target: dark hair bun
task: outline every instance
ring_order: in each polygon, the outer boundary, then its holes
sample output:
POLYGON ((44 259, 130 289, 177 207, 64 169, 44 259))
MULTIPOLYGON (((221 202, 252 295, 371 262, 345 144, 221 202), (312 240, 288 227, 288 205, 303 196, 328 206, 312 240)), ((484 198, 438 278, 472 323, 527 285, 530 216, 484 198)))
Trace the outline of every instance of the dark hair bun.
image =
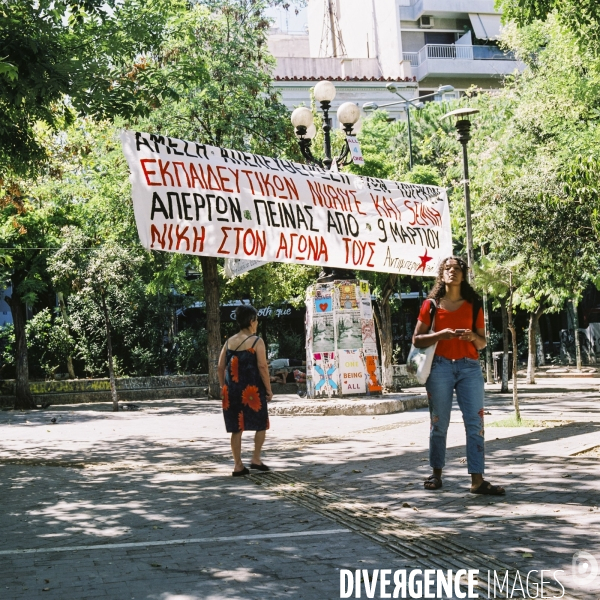
POLYGON ((246 304, 236 307, 235 313, 236 321, 240 330, 245 329, 250 327, 251 322, 257 318, 257 310, 253 306, 246 304))

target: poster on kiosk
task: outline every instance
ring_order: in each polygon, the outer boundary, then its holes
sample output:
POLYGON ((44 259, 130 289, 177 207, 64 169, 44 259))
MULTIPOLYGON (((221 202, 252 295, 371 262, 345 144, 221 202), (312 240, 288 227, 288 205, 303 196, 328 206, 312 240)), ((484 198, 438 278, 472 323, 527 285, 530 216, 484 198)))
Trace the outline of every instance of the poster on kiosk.
MULTIPOLYGON (((232 276, 268 262, 294 263, 364 272, 380 272, 434 277, 440 260, 452 254, 449 208, 445 188, 364 177, 350 173, 327 171, 319 167, 125 129, 121 135, 122 147, 130 169, 134 213, 141 243, 145 249, 226 258, 232 276)), ((307 388, 312 398, 377 393, 381 391, 377 344, 368 282, 357 279, 339 280, 323 284, 316 283, 307 290, 306 306, 307 362, 307 388)))

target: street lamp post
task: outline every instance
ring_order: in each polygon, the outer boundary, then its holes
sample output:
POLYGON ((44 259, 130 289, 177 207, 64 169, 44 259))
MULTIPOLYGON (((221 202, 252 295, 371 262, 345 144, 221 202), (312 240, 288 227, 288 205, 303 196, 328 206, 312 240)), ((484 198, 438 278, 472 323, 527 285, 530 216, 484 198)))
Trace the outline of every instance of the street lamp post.
POLYGON ((455 88, 450 85, 440 86, 437 91, 420 97, 414 100, 406 98, 399 93, 396 86, 392 83, 388 83, 386 87, 391 92, 403 99, 400 101, 378 105, 373 102, 363 104, 363 110, 370 111, 395 105, 403 104, 407 114, 407 123, 409 147, 409 170, 412 170, 413 166, 412 137, 410 111, 411 108, 420 109, 425 105, 419 100, 440 94, 453 92, 455 88))
MULTIPOLYGON (((311 110, 305 107, 298 107, 292 113, 291 118, 302 154, 309 163, 320 166, 330 171, 333 165, 337 168, 351 164, 352 158, 347 139, 338 157, 332 157, 331 126, 329 115, 331 104, 336 95, 335 85, 328 81, 322 81, 316 84, 314 91, 315 100, 319 102, 323 115, 324 153, 326 157, 321 160, 317 159, 312 153, 311 149, 312 141, 316 134, 316 128, 311 110)), ((337 115, 339 121, 342 125, 346 136, 352 135, 353 129, 360 117, 360 109, 353 102, 345 102, 338 108, 337 115)), ((348 279, 353 278, 352 270, 324 267, 320 273, 318 281, 325 282, 337 279, 348 279)))
POLYGON ((470 133, 471 123, 468 117, 479 112, 479 109, 469 108, 462 108, 450 112, 443 116, 442 119, 453 117, 457 118, 455 125, 458 135, 458 139, 462 145, 463 155, 463 178, 465 201, 465 212, 467 243, 467 253, 469 277, 472 281, 473 275, 473 265, 474 261, 473 250, 473 242, 471 216, 470 189, 468 158, 467 146, 471 137, 470 133))
MULTIPOLYGON (((313 115, 311 110, 305 107, 296 108, 291 115, 291 120, 295 130, 302 155, 311 163, 330 170, 335 162, 337 168, 350 164, 352 160, 347 141, 338 156, 332 158, 331 125, 329 114, 331 103, 336 95, 335 85, 328 81, 321 81, 315 86, 314 91, 315 100, 319 102, 323 115, 324 150, 325 158, 319 160, 312 153, 311 148, 312 140, 316 134, 313 115)), ((352 135, 353 128, 360 117, 360 110, 353 102, 346 102, 339 107, 337 113, 338 119, 342 125, 346 136, 352 135)))

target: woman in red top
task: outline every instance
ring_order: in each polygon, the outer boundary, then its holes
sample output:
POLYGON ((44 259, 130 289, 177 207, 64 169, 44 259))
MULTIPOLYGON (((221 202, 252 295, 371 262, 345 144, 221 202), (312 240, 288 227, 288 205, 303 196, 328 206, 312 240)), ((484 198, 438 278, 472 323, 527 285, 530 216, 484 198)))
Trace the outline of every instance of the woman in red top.
POLYGON ((467 264, 460 258, 453 256, 442 261, 435 284, 426 301, 422 305, 413 339, 415 347, 425 348, 437 343, 430 375, 426 383, 431 418, 430 437, 430 465, 434 472, 425 482, 425 489, 432 490, 442 488, 442 470, 445 465, 446 439, 450 418, 454 390, 462 414, 466 432, 467 465, 472 481, 470 491, 477 494, 500 495, 506 493, 502 487, 493 485, 483 479, 484 469, 484 382, 479 360, 479 350, 485 348, 486 342, 483 314, 481 307, 474 316, 474 305, 480 304, 480 299, 467 280, 467 264), (430 331, 431 320, 430 313, 432 300, 435 304, 434 328, 430 331))

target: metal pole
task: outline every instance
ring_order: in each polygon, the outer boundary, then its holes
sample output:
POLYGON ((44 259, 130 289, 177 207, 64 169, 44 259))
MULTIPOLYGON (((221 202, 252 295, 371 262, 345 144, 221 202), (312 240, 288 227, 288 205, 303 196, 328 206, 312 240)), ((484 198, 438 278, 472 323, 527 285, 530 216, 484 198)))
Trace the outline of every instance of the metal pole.
POLYGON ((471 124, 469 120, 465 119, 459 119, 456 123, 456 128, 459 134, 458 138, 462 145, 463 151, 463 177, 465 200, 465 212, 467 240, 467 253, 469 278, 472 282, 473 276, 473 265, 474 261, 473 252, 473 242, 471 216, 470 189, 467 143, 471 139, 470 132, 471 124))
POLYGON ((406 106, 407 118, 408 130, 409 152, 409 170, 412 171, 413 166, 412 143, 411 125, 410 114, 410 105, 408 102, 406 106))
POLYGON ((331 127, 328 112, 329 114, 330 104, 329 102, 321 102, 321 107, 323 111, 323 120, 324 144, 325 158, 323 159, 323 163, 326 169, 330 170, 332 163, 331 142, 331 138, 330 133, 331 127))
MULTIPOLYGON (((488 342, 485 349, 486 365, 486 382, 489 384, 494 383, 493 376, 492 353, 489 341, 490 335, 490 326, 491 328, 490 319, 488 297, 485 291, 483 295, 484 325, 485 331, 485 337, 488 342)), ((485 257, 485 250, 484 246, 481 246, 481 255, 485 257)))
POLYGON ((333 57, 337 57, 336 33, 335 28, 334 14, 333 10, 332 1, 330 0, 328 2, 328 8, 330 25, 332 45, 333 57))

